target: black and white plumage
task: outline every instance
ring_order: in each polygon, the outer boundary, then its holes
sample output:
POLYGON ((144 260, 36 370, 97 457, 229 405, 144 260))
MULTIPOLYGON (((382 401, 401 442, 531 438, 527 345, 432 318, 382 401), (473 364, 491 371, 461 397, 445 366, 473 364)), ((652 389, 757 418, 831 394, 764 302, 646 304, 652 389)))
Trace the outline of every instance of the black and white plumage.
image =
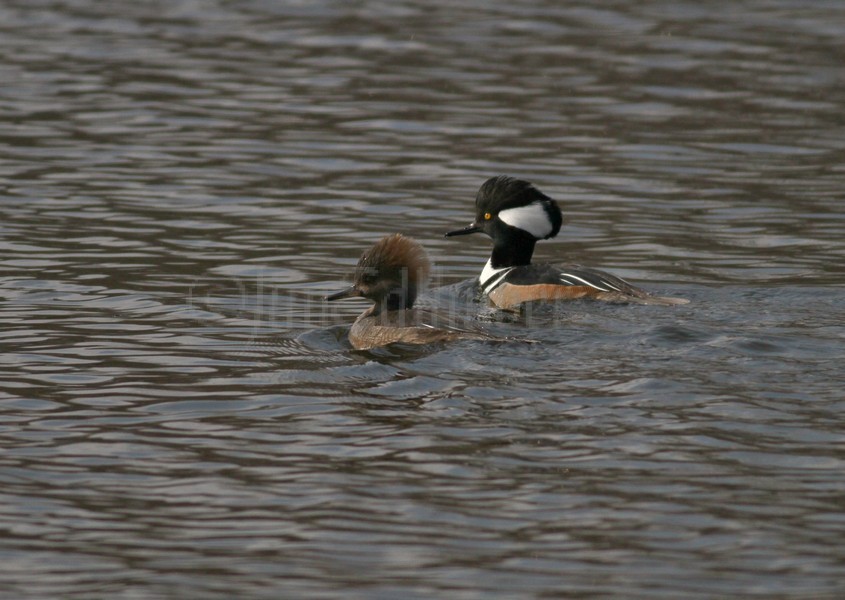
POLYGON ((494 304, 502 308, 509 308, 532 300, 558 300, 588 297, 608 301, 666 305, 687 303, 685 299, 665 298, 654 296, 607 272, 577 265, 556 266, 545 264, 532 264, 531 260, 536 242, 556 236, 562 226, 562 214, 556 201, 541 192, 527 181, 501 176, 488 179, 480 188, 476 198, 476 218, 470 225, 463 229, 446 233, 447 237, 483 232, 490 236, 494 245, 492 253, 478 280, 484 292, 494 304))

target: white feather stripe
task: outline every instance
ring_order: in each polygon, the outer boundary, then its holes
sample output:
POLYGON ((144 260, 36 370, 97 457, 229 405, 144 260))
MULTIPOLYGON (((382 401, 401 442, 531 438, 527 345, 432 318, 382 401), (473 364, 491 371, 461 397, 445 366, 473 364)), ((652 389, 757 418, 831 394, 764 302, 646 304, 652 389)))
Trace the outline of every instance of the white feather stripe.
POLYGON ((483 286, 484 291, 489 294, 492 290, 496 288, 504 279, 507 276, 508 272, 506 271, 487 284, 483 286))
MULTIPOLYGON (((590 287, 592 287, 601 291, 610 291, 596 284, 570 273, 565 273, 561 275, 561 280, 563 280, 563 277, 574 279, 584 283, 585 284, 590 287)), ((613 289, 617 289, 615 287, 611 286, 607 282, 601 281, 606 285, 607 285, 613 289)))
POLYGON ((534 202, 529 205, 502 210, 498 214, 499 219, 507 224, 525 231, 537 238, 542 239, 551 234, 553 227, 548 215, 542 204, 538 202, 534 202))
POLYGON ((492 267, 492 259, 489 259, 485 265, 479 278, 479 281, 486 294, 493 289, 514 267, 504 267, 496 269, 492 267))

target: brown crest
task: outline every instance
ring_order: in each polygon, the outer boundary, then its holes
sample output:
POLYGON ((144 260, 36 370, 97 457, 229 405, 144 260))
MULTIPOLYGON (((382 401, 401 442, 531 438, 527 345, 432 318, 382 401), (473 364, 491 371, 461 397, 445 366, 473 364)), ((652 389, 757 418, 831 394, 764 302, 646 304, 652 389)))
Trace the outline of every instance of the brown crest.
POLYGON ((400 281, 405 277, 409 284, 419 287, 425 283, 429 276, 431 267, 430 262, 423 247, 413 239, 397 233, 383 238, 363 254, 357 265, 355 279, 356 283, 364 283, 370 278, 400 281))

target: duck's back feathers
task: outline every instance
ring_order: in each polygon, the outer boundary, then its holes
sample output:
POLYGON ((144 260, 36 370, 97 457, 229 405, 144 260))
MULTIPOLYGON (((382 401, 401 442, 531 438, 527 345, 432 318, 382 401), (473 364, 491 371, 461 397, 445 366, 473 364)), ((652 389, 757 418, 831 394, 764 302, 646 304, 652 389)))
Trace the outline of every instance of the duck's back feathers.
POLYGON ((552 300, 575 299, 587 297, 610 302, 662 305, 686 304, 688 300, 677 298, 667 298, 655 296, 635 286, 616 276, 601 270, 574 265, 557 266, 548 264, 532 264, 510 268, 494 288, 486 290, 492 302, 500 308, 511 308, 524 302, 540 300, 552 300))

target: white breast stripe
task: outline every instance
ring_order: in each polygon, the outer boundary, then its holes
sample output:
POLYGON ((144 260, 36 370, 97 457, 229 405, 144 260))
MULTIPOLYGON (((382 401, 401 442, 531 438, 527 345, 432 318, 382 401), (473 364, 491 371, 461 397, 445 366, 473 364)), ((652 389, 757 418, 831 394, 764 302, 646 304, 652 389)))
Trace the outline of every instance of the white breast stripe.
POLYGON ((488 293, 498 285, 513 268, 514 267, 506 267, 495 269, 491 266, 492 259, 487 261, 479 279, 480 284, 485 293, 488 293))
POLYGON ((523 230, 529 233, 539 239, 543 239, 551 233, 553 228, 547 213, 540 202, 535 202, 526 206, 507 209, 500 211, 498 216, 504 223, 523 230))
POLYGON ((486 285, 483 286, 485 293, 489 293, 499 285, 504 279, 508 275, 509 269, 503 273, 499 276, 495 278, 486 285))

